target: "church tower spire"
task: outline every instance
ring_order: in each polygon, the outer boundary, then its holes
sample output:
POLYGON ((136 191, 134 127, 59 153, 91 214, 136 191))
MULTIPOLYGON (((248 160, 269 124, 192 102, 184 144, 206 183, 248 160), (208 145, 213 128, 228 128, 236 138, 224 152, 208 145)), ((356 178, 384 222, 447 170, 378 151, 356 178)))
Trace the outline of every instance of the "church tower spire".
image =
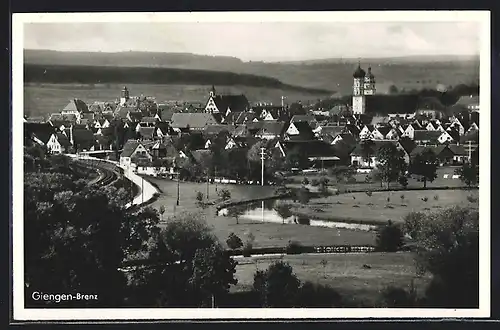
POLYGON ((210 97, 215 97, 216 95, 216 91, 214 86, 213 84, 210 92, 210 94, 209 92, 210 97))
POLYGON ((353 75, 353 87, 352 106, 352 110, 354 114, 363 114, 365 111, 365 106, 366 102, 364 89, 365 85, 364 82, 366 73, 361 67, 360 62, 358 62, 358 66, 353 75))
POLYGON ((371 70, 371 67, 368 67, 368 70, 364 78, 364 94, 367 95, 374 95, 375 93, 375 78, 371 70))

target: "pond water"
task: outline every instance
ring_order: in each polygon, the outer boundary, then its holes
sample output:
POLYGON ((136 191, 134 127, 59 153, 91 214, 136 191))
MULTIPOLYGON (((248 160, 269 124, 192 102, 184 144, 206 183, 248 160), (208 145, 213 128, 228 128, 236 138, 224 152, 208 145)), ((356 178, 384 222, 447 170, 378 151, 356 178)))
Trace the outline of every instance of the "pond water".
POLYGON ((226 208, 220 209, 217 214, 221 216, 234 217, 237 213, 240 219, 243 219, 258 222, 276 223, 294 225, 304 225, 333 228, 339 228, 368 231, 376 229, 378 226, 359 224, 312 219, 302 216, 294 216, 283 218, 275 209, 275 207, 281 200, 266 200, 268 201, 252 202, 226 208))

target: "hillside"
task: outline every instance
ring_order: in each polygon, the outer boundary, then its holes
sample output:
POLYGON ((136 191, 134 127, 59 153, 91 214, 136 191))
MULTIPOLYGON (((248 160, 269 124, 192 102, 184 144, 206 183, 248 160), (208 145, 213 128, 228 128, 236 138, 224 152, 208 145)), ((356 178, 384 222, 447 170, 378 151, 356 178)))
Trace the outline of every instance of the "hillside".
MULTIPOLYGON (((333 59, 306 61, 286 63, 244 62, 235 57, 212 56, 178 53, 131 52, 107 53, 61 52, 42 50, 25 50, 24 59, 26 64, 59 65, 77 66, 136 67, 183 69, 197 70, 220 71, 274 78, 287 85, 331 91, 336 91, 341 95, 347 95, 351 93, 352 85, 352 74, 357 64, 355 59, 333 59)), ((362 59, 362 64, 365 68, 370 64, 377 81, 377 92, 386 93, 391 85, 395 85, 401 90, 419 90, 425 88, 435 88, 436 84, 452 85, 477 83, 479 78, 479 62, 477 58, 451 56, 429 57, 414 56, 387 59, 362 59)))
POLYGON ((208 85, 240 85, 252 87, 261 87, 294 91, 319 95, 326 95, 333 94, 332 91, 294 86, 282 82, 274 78, 229 72, 201 70, 170 68, 130 67, 104 66, 63 65, 24 64, 24 83, 54 83, 69 84, 73 83, 84 84, 108 84, 112 83, 129 84, 161 84, 208 85))

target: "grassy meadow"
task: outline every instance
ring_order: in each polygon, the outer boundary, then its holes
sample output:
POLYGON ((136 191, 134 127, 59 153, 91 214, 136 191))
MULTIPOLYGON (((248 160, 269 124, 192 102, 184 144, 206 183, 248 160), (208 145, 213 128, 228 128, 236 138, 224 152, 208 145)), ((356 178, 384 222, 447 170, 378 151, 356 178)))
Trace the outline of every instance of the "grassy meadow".
POLYGON ((380 296, 380 291, 390 285, 408 289, 412 280, 418 293, 422 294, 430 279, 428 275, 417 277, 413 253, 378 253, 356 254, 336 254, 322 255, 318 254, 273 256, 244 258, 238 259, 238 265, 236 269, 236 277, 239 283, 230 290, 237 291, 244 291, 251 290, 253 283, 253 277, 256 270, 265 270, 274 262, 281 260, 290 264, 298 278, 302 281, 325 284, 333 288, 346 297, 350 296, 363 301, 375 303, 380 296), (372 268, 366 268, 362 265, 367 265, 372 268))
POLYGON ((408 213, 413 211, 428 212, 435 212, 450 207, 458 205, 477 209, 479 205, 478 203, 479 190, 409 190, 407 191, 401 191, 373 192, 371 197, 364 192, 354 193, 349 193, 313 199, 306 205, 302 205, 294 203, 293 211, 298 214, 302 214, 314 219, 370 224, 383 224, 390 220, 394 222, 402 222, 404 218, 408 213), (474 200, 468 201, 470 195, 474 200))
MULTIPOLYGON (((270 223, 240 218, 237 224, 235 218, 228 216, 218 216, 214 207, 203 209, 196 205, 195 196, 198 190, 206 196, 206 184, 201 183, 181 182, 179 186, 180 196, 180 205, 176 207, 177 193, 177 182, 165 179, 147 178, 163 191, 160 197, 150 205, 158 210, 162 204, 166 208, 162 218, 167 222, 169 217, 183 213, 199 213, 213 229, 214 233, 224 245, 229 234, 233 232, 245 240, 250 232, 255 236, 254 247, 265 247, 286 246, 290 240, 298 241, 304 245, 321 245, 350 244, 357 245, 374 244, 376 234, 372 232, 334 228, 326 228, 295 224, 291 225, 285 225, 278 223, 270 223)), ((274 187, 270 186, 217 185, 218 189, 225 188, 230 190, 232 200, 239 200, 269 197, 274 195, 274 187)), ((209 188, 210 199, 212 200, 216 197, 215 185, 211 184, 209 188)))

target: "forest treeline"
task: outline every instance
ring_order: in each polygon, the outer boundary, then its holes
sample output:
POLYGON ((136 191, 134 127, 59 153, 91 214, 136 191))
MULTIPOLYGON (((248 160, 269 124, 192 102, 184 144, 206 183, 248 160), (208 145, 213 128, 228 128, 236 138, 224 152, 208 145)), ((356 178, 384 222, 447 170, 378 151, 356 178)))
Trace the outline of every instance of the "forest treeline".
POLYGON ((333 91, 295 86, 283 83, 278 79, 248 74, 243 74, 228 72, 201 70, 194 70, 167 68, 125 67, 90 66, 47 65, 29 64, 25 64, 24 69, 24 81, 27 83, 69 83, 92 84, 114 83, 147 84, 175 84, 198 85, 240 85, 254 87, 263 87, 308 93, 313 94, 333 94, 333 91))

